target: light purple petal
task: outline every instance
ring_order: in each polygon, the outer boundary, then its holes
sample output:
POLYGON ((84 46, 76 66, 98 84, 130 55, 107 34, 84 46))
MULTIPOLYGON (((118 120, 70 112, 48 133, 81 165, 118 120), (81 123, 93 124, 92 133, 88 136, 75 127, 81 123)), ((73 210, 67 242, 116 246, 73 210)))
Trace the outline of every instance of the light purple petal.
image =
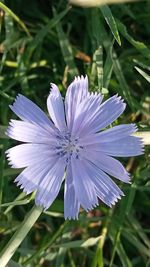
POLYGON ((100 137, 100 142, 109 142, 118 140, 128 136, 129 135, 130 135, 137 131, 137 128, 135 124, 123 124, 121 125, 115 126, 111 128, 101 132, 97 134, 96 134, 99 139, 100 137))
POLYGON ((45 163, 49 164, 49 162, 56 154, 54 150, 52 149, 51 149, 50 145, 40 144, 21 144, 9 149, 9 150, 6 151, 7 158, 9 162, 9 164, 11 164, 13 168, 22 168, 36 164, 38 165, 39 164, 42 162, 47 162, 45 163))
POLYGON ((135 124, 130 124, 122 125, 124 124, 116 126, 115 126, 106 130, 100 132, 95 134, 91 134, 81 137, 80 137, 79 141, 81 145, 90 145, 100 143, 110 142, 118 140, 128 136, 132 134, 137 131, 137 128, 135 124))
MULTIPOLYGON (((52 159, 49 164, 48 164, 44 162, 39 162, 41 163, 37 165, 30 166, 25 169, 19 174, 15 180, 15 181, 20 188, 27 194, 28 194, 36 190, 37 190, 38 187, 40 183, 44 178, 47 174, 54 163, 54 159, 52 159)), ((56 162, 56 159, 55 160, 56 162)))
POLYGON ((72 172, 70 164, 67 166, 66 175, 65 183, 64 196, 64 215, 65 219, 78 219, 79 207, 80 209, 80 204, 77 199, 76 196, 73 181, 72 172))
POLYGON ((110 175, 111 175, 120 180, 126 183, 128 183, 130 182, 130 178, 128 173, 123 166, 119 161, 103 153, 97 151, 87 150, 88 151, 84 152, 83 157, 89 160, 89 154, 90 156, 90 161, 94 164, 99 168, 110 175))
POLYGON ((47 107, 51 118, 57 128, 61 131, 65 130, 66 128, 65 116, 64 111, 64 106, 62 98, 58 88, 55 84, 51 84, 51 90, 47 100, 47 107))
POLYGON ((82 75, 80 79, 80 77, 76 77, 72 83, 70 85, 67 90, 66 96, 65 99, 65 106, 66 116, 68 128, 70 130, 72 129, 75 113, 78 108, 78 106, 84 99, 87 96, 88 92, 88 80, 86 75, 85 79, 82 75))
POLYGON ((22 95, 20 94, 19 94, 16 99, 12 106, 11 104, 10 107, 15 114, 21 119, 24 121, 26 121, 36 125, 40 125, 43 128, 54 133, 55 127, 48 117, 45 114, 39 107, 30 100, 22 95))
POLYGON ((43 179, 40 183, 38 189, 35 200, 36 205, 44 207, 46 209, 48 209, 57 196, 60 190, 61 185, 63 180, 64 173, 66 165, 64 161, 62 159, 58 159, 55 163, 51 169, 43 179))
MULTIPOLYGON (((92 117, 91 116, 89 121, 89 119, 86 119, 80 128, 78 135, 81 137, 88 134, 95 133, 108 126, 109 125, 119 117, 123 112, 126 106, 123 102, 120 97, 114 96, 110 98, 102 104, 101 104, 98 112, 94 113, 92 117)), ((86 114, 85 112, 85 116, 87 116, 86 114)))
POLYGON ((135 156, 143 154, 142 141, 137 137, 131 136, 130 136, 114 141, 110 142, 94 143, 96 144, 87 145, 86 148, 87 149, 90 151, 98 151, 105 154, 116 157, 128 157, 135 156))
POLYGON ((32 142, 49 144, 52 143, 56 143, 56 135, 53 133, 52 135, 51 131, 49 131, 45 129, 38 125, 32 124, 28 122, 24 121, 11 120, 7 129, 6 133, 9 137, 19 141, 26 142, 32 142))
POLYGON ((94 208, 97 204, 98 206, 98 201, 95 190, 94 185, 89 177, 85 167, 82 160, 73 158, 75 159, 72 159, 72 168, 73 182, 75 190, 75 193, 79 202, 80 202, 82 207, 86 210, 90 210, 94 208))
POLYGON ((92 118, 96 115, 100 108, 100 105, 102 101, 103 97, 101 94, 95 93, 88 93, 86 98, 84 98, 82 102, 78 105, 78 108, 77 108, 75 113, 73 126, 72 129, 72 134, 75 135, 79 135, 80 131, 84 128, 84 126, 87 122, 92 120, 92 118))
POLYGON ((111 180, 109 176, 88 160, 84 160, 84 163, 93 183, 94 183, 97 195, 103 202, 109 206, 113 205, 116 202, 124 195, 123 193, 117 185, 111 180))

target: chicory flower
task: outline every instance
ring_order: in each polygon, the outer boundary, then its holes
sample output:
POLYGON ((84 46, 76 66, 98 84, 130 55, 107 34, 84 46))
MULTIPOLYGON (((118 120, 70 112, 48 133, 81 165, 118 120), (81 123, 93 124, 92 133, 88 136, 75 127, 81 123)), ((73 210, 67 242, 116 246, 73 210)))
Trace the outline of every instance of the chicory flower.
POLYGON ((33 102, 22 95, 18 95, 14 103, 10 108, 22 120, 11 120, 6 133, 10 138, 23 142, 25 144, 20 144, 6 151, 9 162, 13 168, 25 168, 15 180, 18 186, 27 194, 36 191, 35 204, 46 209, 48 209, 57 196, 60 190, 62 182, 64 181, 64 214, 65 218, 74 219, 78 217, 80 206, 87 211, 91 210, 99 204, 99 199, 109 206, 113 205, 124 195, 121 190, 110 177, 110 175, 126 183, 130 182, 129 174, 120 162, 116 157, 129 157, 139 155, 143 153, 142 143, 140 139, 132 135, 137 129, 134 124, 125 124, 105 129, 112 123, 122 114, 126 106, 122 99, 116 95, 102 103, 103 97, 100 93, 92 93, 88 92, 88 79, 82 76, 77 78, 69 85, 64 102, 62 98, 59 89, 55 84, 51 84, 51 89, 47 101, 47 106, 50 118, 36 105, 33 102))

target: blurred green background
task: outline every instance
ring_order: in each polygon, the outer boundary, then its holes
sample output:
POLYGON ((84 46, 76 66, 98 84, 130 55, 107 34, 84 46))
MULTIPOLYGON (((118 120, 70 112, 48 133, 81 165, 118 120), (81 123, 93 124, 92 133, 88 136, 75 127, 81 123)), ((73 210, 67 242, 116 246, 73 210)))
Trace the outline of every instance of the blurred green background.
MULTIPOLYGON (((10 169, 7 164, 5 157, 5 150, 17 143, 6 138, 4 133, 10 119, 14 116, 8 107, 19 93, 23 94, 35 102, 46 112, 46 99, 49 93, 50 82, 56 83, 64 96, 68 85, 73 80, 75 75, 89 75, 90 91, 98 91, 103 93, 106 98, 117 93, 125 99, 127 106, 125 113, 114 124, 133 122, 137 124, 140 131, 148 131, 150 127, 150 43, 150 1, 121 4, 85 9, 69 6, 67 1, 60 0, 56 1, 46 0, 7 0, 0 2, 0 56, 1 60, 0 71, 0 199, 0 251, 19 226, 24 217, 34 204, 34 195, 26 196, 12 182, 20 170, 10 169)), ((100 203, 99 207, 88 213, 81 211, 78 221, 65 221, 63 217, 63 188, 58 197, 48 211, 44 212, 38 220, 17 251, 8 266, 13 267, 49 267, 101 267, 105 266, 114 267, 150 267, 150 181, 149 148, 145 146, 145 155, 135 158, 121 160, 131 174, 132 180, 132 185, 124 185, 119 183, 126 195, 111 209, 100 203)))

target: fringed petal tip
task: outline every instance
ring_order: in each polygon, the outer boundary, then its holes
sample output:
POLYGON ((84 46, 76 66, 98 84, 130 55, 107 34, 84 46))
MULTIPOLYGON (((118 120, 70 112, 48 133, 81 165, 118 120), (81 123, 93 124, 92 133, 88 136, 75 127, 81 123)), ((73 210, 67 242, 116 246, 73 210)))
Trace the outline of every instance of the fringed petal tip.
POLYGON ((97 203, 92 205, 88 207, 87 208, 82 206, 81 204, 81 206, 86 212, 90 212, 91 211, 99 205, 98 200, 97 198, 97 203))
POLYGON ((17 186, 19 188, 27 195, 32 193, 33 191, 31 188, 30 190, 26 188, 24 184, 20 181, 16 181, 16 180, 15 178, 14 182, 17 186))
POLYGON ((133 132, 137 132, 138 130, 138 128, 136 124, 135 123, 131 123, 131 124, 133 127, 133 132))
POLYGON ((26 97, 22 96, 24 95, 18 94, 14 100, 13 104, 8 106, 10 107, 9 108, 13 111, 14 108, 17 102, 21 100, 22 97, 22 99, 26 97))
POLYGON ((75 75, 74 81, 81 82, 85 81, 88 82, 88 78, 87 75, 83 76, 84 75, 78 76, 80 75, 76 76, 75 75))
POLYGON ((126 103, 124 102, 124 98, 123 100, 119 95, 116 99, 117 104, 118 103, 122 103, 123 110, 125 110, 126 106, 126 103))
MULTIPOLYGON (((109 199, 110 203, 107 202, 107 205, 105 202, 106 205, 107 206, 111 208, 116 205, 116 202, 117 204, 119 200, 124 196, 126 195, 122 192, 120 195, 116 195, 113 199, 109 199)), ((103 204, 104 202, 103 200, 99 200, 102 201, 103 204)))
MULTIPOLYGON (((138 156, 143 155, 145 151, 145 147, 142 137, 137 137, 139 136, 134 135, 134 132, 132 136, 138 141, 139 149, 139 153, 136 155, 133 156, 138 156)), ((135 125, 136 131, 135 131, 136 133, 138 129, 135 125)))
MULTIPOLYGON (((126 107, 126 103, 125 103, 123 98, 120 96, 118 96, 118 93, 116 94, 110 98, 110 99, 114 100, 117 104, 120 103, 122 103, 124 108, 126 107)), ((108 98, 108 100, 109 100, 109 99, 108 98)))
POLYGON ((35 184, 31 181, 27 179, 26 180, 24 176, 22 176, 22 172, 21 174, 17 176, 17 177, 14 181, 15 184, 27 195, 33 193, 37 188, 35 184))
POLYGON ((88 79, 87 75, 83 76, 83 75, 80 76, 75 76, 75 77, 72 83, 73 85, 74 83, 77 84, 79 86, 83 87, 82 90, 83 88, 88 91, 88 79))
POLYGON ((58 88, 56 84, 52 83, 50 83, 50 91, 49 96, 52 97, 56 98, 60 96, 60 93, 58 88))
POLYGON ((77 215, 73 216, 64 216, 65 220, 79 220, 79 216, 77 215))
MULTIPOLYGON (((141 149, 141 153, 139 154, 140 155, 144 154, 145 150, 145 148, 144 143, 142 138, 138 138, 139 140, 140 145, 141 149)), ((138 155, 137 155, 137 156, 138 156, 138 155)))
POLYGON ((19 167, 14 164, 9 152, 10 150, 9 148, 6 152, 5 150, 5 155, 7 159, 8 163, 8 165, 12 168, 19 169, 17 168, 19 167))
POLYGON ((11 137, 13 126, 14 128, 14 121, 12 118, 9 122, 9 124, 5 132, 5 136, 6 135, 11 138, 14 138, 12 137, 11 137))

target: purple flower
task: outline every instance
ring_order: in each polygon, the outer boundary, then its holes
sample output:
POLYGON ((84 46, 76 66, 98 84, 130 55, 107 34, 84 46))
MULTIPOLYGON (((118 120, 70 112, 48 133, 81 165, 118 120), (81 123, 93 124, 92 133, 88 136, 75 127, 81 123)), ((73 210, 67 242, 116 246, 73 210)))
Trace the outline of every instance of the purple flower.
POLYGON ((101 94, 88 92, 88 79, 82 76, 75 79, 68 88, 64 103, 58 88, 55 84, 51 84, 51 90, 47 100, 47 106, 51 121, 42 110, 31 101, 22 95, 18 95, 14 103, 10 108, 22 120, 11 120, 10 124, 7 130, 7 135, 14 139, 25 143, 16 146, 6 151, 9 162, 13 168, 25 168, 15 180, 18 186, 27 194, 36 191, 35 203, 39 206, 48 209, 58 194, 60 190, 62 182, 65 181, 64 198, 64 212, 65 218, 78 218, 80 206, 87 211, 92 209, 98 205, 98 199, 102 200, 107 206, 112 206, 116 202, 124 195, 120 188, 114 183, 110 176, 112 176, 128 184, 130 180, 129 174, 122 165, 115 157, 127 157, 139 155, 143 153, 142 143, 140 139, 131 135, 137 130, 135 124, 128 124, 116 126, 105 130, 113 122, 122 114, 126 106, 121 97, 114 96, 102 103, 103 98, 101 94))

